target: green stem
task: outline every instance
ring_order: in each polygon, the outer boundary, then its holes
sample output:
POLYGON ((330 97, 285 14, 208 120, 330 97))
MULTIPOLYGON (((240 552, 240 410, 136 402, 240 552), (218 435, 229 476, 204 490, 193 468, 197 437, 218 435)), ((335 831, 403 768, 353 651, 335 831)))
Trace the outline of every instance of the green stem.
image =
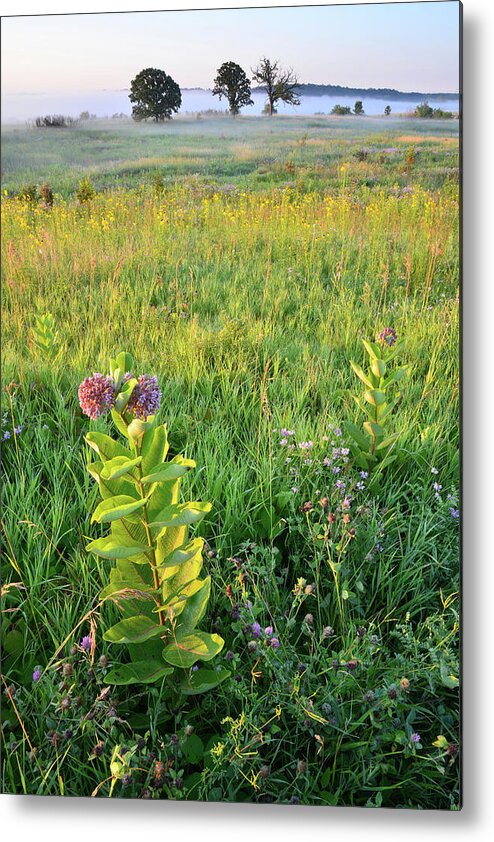
MULTIPOLYGON (((143 512, 144 516, 141 520, 145 530, 148 545, 151 551, 152 558, 150 564, 152 572, 155 591, 159 591, 160 587, 159 575, 156 558, 156 549, 150 531, 147 507, 146 503, 143 508, 143 512)), ((143 500, 146 496, 142 482, 142 465, 138 465, 137 468, 139 476, 138 481, 138 489, 143 500)), ((141 455, 142 443, 141 438, 141 448, 138 449, 137 444, 133 443, 133 447, 136 457, 141 455)), ((159 620, 159 624, 163 626, 166 622, 162 611, 158 611, 159 620)))

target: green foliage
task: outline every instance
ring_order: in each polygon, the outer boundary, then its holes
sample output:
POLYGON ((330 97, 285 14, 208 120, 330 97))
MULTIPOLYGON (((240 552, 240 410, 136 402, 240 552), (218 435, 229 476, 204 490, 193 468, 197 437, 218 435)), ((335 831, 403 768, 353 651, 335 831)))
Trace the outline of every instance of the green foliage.
POLYGON ((24 184, 19 191, 18 196, 21 201, 28 203, 33 204, 37 202, 39 197, 38 194, 37 184, 24 184))
POLYGON ((129 98, 132 104, 132 116, 134 120, 139 122, 144 120, 151 119, 158 123, 171 118, 173 112, 177 112, 181 105, 182 98, 179 86, 168 74, 161 70, 153 68, 145 68, 131 82, 129 98))
POLYGON ((354 114, 358 116, 361 116, 365 114, 362 101, 359 100, 355 102, 354 110, 354 114))
MULTIPOLYGON (((114 684, 151 683, 170 676, 176 668, 189 671, 198 661, 210 661, 221 651, 224 641, 219 635, 199 631, 197 627, 205 613, 209 599, 211 582, 209 577, 201 579, 203 541, 188 538, 188 527, 201 521, 211 508, 209 503, 179 502, 179 482, 195 463, 178 455, 167 461, 168 441, 166 426, 156 424, 154 416, 143 419, 135 418, 128 407, 138 380, 128 376, 134 363, 128 354, 122 353, 111 361, 110 372, 115 384, 116 399, 112 415, 117 429, 127 437, 127 447, 101 433, 89 433, 85 439, 100 459, 88 465, 88 470, 98 483, 102 499, 93 513, 91 521, 110 525, 110 533, 91 542, 85 549, 101 558, 115 560, 107 585, 102 592, 102 599, 116 602, 125 617, 105 632, 104 639, 112 643, 128 645, 132 663, 117 666, 108 674, 107 681, 114 684)), ((200 668, 194 676, 194 692, 209 689, 225 678, 223 673, 212 679, 209 670, 205 677, 200 668)), ((184 686, 190 686, 190 674, 183 681, 184 686)))
POLYGON ((244 70, 237 64, 233 62, 224 62, 217 71, 217 75, 214 81, 214 86, 212 94, 220 98, 224 97, 228 100, 230 112, 233 116, 238 115, 242 107, 254 104, 251 98, 251 88, 249 80, 244 70))
POLYGON ((55 325, 55 320, 52 313, 48 312, 44 314, 36 317, 36 321, 31 332, 33 345, 39 355, 47 361, 54 361, 58 355, 60 347, 59 335, 55 325))
POLYGON ((76 191, 76 197, 80 204, 86 204, 90 202, 95 197, 96 193, 95 189, 89 176, 87 176, 80 180, 78 187, 76 191))
MULTIPOLYGON (((458 462, 458 360, 457 149, 458 124, 401 118, 334 121, 328 138, 328 117, 279 116, 275 122, 254 118, 244 121, 219 119, 173 121, 168 127, 93 124, 57 134, 56 150, 49 131, 5 130, 2 253, 4 280, 4 383, 13 385, 12 411, 5 391, 2 458, 4 560, 2 633, 3 669, 19 718, 6 691, 2 699, 3 791, 73 796, 109 795, 115 763, 113 798, 192 799, 430 809, 459 808, 458 623, 458 521, 449 513, 457 498, 458 462), (111 355, 116 334, 146 360, 158 360, 165 388, 171 454, 194 455, 201 469, 185 473, 182 499, 214 500, 214 509, 200 528, 207 542, 203 571, 215 582, 200 628, 222 636, 226 643, 216 658, 183 670, 156 656, 152 673, 144 660, 126 660, 128 645, 102 640, 104 629, 137 615, 94 600, 107 578, 116 545, 135 559, 134 570, 147 569, 147 542, 125 546, 116 535, 117 524, 89 525, 98 492, 85 468, 85 420, 76 409, 75 393, 86 362, 111 355), (365 442, 368 438, 347 397, 355 376, 348 359, 362 363, 359 333, 370 337, 383 319, 406 337, 406 353, 415 368, 390 419, 391 430, 404 430, 401 454, 377 494, 359 467, 327 423, 351 419, 365 442), (34 308, 53 314, 60 334, 61 351, 53 365, 41 365, 29 340, 34 308), (12 198, 24 182, 49 180, 60 197, 50 212, 12 198), (99 193, 88 215, 73 198, 78 180, 89 172, 99 193), (412 183, 403 174, 407 134, 421 137, 412 183), (149 178, 159 167, 167 192, 157 203, 149 178), (372 147, 367 166, 356 165, 352 151, 372 147), (297 162, 292 184, 285 188, 287 161, 297 162), (91 633, 95 651, 81 651, 78 641, 91 633), (352 506, 345 510, 337 481, 343 481, 352 506), (280 647, 269 646, 265 627, 272 626, 280 647), (327 556, 328 513, 336 516, 327 556), (258 638, 246 631, 255 621, 262 627, 258 638), (280 445, 283 426, 297 431, 280 445), (108 671, 118 672, 118 685, 108 685, 108 671), (362 171, 376 178, 372 187, 365 187, 362 171), (432 486, 435 480, 444 487, 438 502, 432 486), (315 445, 309 453, 298 444, 311 438, 315 445), (36 684, 31 676, 38 665, 44 674, 36 684), (99 554, 83 551, 92 538, 99 554), (346 165, 343 197, 339 166, 346 165), (414 197, 400 192, 411 183, 414 197)), ((134 454, 126 435, 117 444, 102 417, 88 434, 106 453, 101 482, 121 483, 124 496, 134 454)), ((193 536, 167 560, 167 569, 186 564, 196 551, 193 536)), ((151 492, 153 472, 146 469, 144 495, 151 492)), ((159 637, 134 646, 160 649, 159 637)))
POLYGON ((384 110, 384 112, 385 116, 389 116, 391 114, 391 110, 392 110, 390 105, 387 105, 384 110))
POLYGON ((427 100, 426 100, 415 107, 414 116, 419 118, 434 119, 450 119, 454 116, 452 112, 447 112, 439 108, 432 108, 429 104, 427 100))
MULTIPOLYGON (((367 417, 362 426, 363 431, 350 421, 345 424, 346 431, 353 441, 352 449, 358 465, 367 470, 379 463, 381 470, 397 458, 397 444, 400 433, 387 431, 393 413, 399 403, 400 395, 394 388, 408 371, 408 365, 396 366, 390 373, 389 365, 402 349, 404 343, 398 343, 386 354, 378 343, 362 340, 367 354, 369 363, 367 371, 352 360, 351 365, 355 373, 365 387, 363 397, 351 395, 358 407, 367 417)), ((387 347, 385 338, 382 344, 387 347)))
POLYGON ((264 89, 267 95, 267 101, 265 109, 266 113, 270 116, 276 112, 276 103, 280 101, 296 106, 300 104, 300 99, 297 94, 298 84, 298 80, 292 69, 281 69, 278 61, 273 61, 264 57, 260 61, 257 67, 252 71, 254 80, 264 89))
POLYGON ((334 115, 343 116, 352 114, 351 106, 343 106, 339 104, 335 104, 332 109, 330 113, 334 115))

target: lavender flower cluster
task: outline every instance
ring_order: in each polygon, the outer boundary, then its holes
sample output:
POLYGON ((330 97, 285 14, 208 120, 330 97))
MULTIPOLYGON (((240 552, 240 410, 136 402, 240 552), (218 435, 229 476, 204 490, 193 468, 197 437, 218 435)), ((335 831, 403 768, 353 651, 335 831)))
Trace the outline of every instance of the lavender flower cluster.
POLYGON ((159 388, 157 377, 143 374, 139 376, 137 384, 133 391, 132 396, 127 408, 136 417, 145 420, 150 415, 154 415, 160 407, 162 394, 159 388))
MULTIPOLYGON (((95 373, 91 376, 85 378, 79 387, 78 394, 80 406, 84 414, 88 415, 91 420, 96 420, 115 406, 116 396, 115 381, 109 376, 105 376, 100 373, 95 373)), ((145 421, 149 415, 154 415, 160 407, 162 394, 159 388, 157 377, 146 374, 141 374, 134 389, 126 411, 145 421)), ((124 383, 131 378, 131 374, 127 373, 124 378, 124 383)))

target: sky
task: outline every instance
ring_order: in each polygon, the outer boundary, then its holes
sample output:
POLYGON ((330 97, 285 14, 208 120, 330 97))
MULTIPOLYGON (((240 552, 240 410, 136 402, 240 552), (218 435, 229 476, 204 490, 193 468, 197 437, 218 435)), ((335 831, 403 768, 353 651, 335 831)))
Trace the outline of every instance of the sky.
POLYGON ((212 87, 217 68, 225 61, 235 61, 249 73, 262 56, 278 59, 283 67, 293 67, 300 82, 362 87, 389 87, 404 91, 458 93, 459 41, 458 2, 448 0, 444 2, 401 3, 183 11, 2 17, 1 47, 2 96, 128 89, 131 80, 144 66, 164 69, 182 87, 212 87))

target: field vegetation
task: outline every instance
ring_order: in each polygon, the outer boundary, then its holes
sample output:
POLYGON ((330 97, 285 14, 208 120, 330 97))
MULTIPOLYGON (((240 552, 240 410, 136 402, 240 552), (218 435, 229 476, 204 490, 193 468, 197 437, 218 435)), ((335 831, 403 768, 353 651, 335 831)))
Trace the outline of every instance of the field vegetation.
POLYGON ((2 139, 3 371, 2 375, 3 549, 3 787, 5 792, 340 805, 459 809, 459 604, 459 240, 458 123, 439 120, 275 116, 268 118, 177 119, 165 127, 93 122, 66 130, 5 128, 2 139), (109 373, 109 360, 122 351, 131 353, 139 370, 157 376, 162 395, 157 420, 168 427, 169 456, 195 460, 197 468, 182 478, 183 499, 212 503, 194 534, 204 538, 203 571, 211 580, 211 595, 200 628, 225 642, 207 668, 221 674, 221 683, 200 695, 186 694, 166 675, 154 684, 119 686, 105 679, 126 660, 126 652, 102 637, 120 616, 116 607, 99 599, 114 563, 85 550, 108 529, 90 519, 99 501, 98 487, 86 469, 93 456, 84 438, 90 431, 114 434, 108 413, 91 421, 78 405, 78 386, 92 372, 109 373), (376 408, 358 371, 377 367, 391 412, 385 422, 389 441, 377 459, 362 456, 363 423, 376 408))

